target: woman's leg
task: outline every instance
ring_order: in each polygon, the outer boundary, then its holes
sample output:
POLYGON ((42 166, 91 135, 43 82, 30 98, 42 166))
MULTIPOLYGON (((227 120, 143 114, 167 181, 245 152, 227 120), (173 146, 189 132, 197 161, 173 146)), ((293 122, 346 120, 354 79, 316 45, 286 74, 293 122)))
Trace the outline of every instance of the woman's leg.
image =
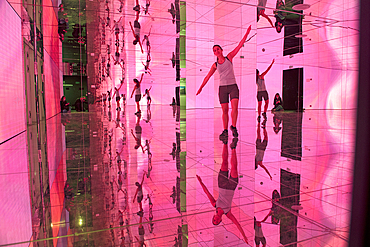
POLYGON ((262 115, 261 114, 261 109, 262 101, 258 101, 258 116, 262 115))
MULTIPOLYGON (((237 120, 238 114, 238 105, 239 99, 235 98, 236 99, 232 99, 231 102, 232 112, 231 110, 232 126, 235 127, 236 127, 237 120)), ((227 129, 227 126, 226 127, 227 129)))
POLYGON ((228 125, 229 115, 228 117, 229 104, 227 103, 223 103, 221 104, 222 110, 222 115, 223 125, 224 129, 228 130, 228 125))

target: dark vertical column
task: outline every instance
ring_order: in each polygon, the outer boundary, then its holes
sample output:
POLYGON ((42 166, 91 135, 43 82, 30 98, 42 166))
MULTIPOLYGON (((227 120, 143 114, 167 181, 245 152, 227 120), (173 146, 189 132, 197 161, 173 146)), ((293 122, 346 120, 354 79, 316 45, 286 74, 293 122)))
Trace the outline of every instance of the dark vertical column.
POLYGON ((370 1, 360 1, 360 47, 358 96, 357 123, 355 159, 352 205, 352 212, 350 236, 349 246, 370 246, 370 240, 369 236, 370 232, 370 216, 369 212, 370 206, 370 154, 369 150, 370 144, 370 131, 369 127, 370 119, 370 102, 369 98, 370 88, 370 48, 369 44, 370 30, 370 1))

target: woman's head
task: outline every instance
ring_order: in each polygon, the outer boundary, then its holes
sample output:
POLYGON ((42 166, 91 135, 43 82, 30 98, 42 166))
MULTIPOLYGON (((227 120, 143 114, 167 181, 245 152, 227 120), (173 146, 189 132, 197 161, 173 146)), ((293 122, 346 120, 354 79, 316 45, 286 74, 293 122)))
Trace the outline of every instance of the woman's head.
POLYGON ((259 75, 259 71, 260 70, 256 69, 256 81, 258 80, 260 73, 259 75))
POLYGON ((279 99, 280 97, 279 93, 276 93, 275 96, 276 99, 279 99))
POLYGON ((64 96, 62 96, 61 101, 65 101, 66 99, 66 97, 64 96))
POLYGON ((216 55, 217 56, 222 55, 223 50, 220 45, 214 45, 213 48, 214 55, 216 55))
POLYGON ((134 80, 133 78, 133 80, 137 87, 138 86, 140 85, 139 80, 135 78, 134 80))

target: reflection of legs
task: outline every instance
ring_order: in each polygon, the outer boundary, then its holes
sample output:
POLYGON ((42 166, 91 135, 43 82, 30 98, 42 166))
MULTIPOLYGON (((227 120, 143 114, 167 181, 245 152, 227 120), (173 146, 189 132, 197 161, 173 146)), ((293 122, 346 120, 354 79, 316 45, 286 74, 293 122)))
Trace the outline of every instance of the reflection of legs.
MULTIPOLYGON (((266 128, 263 128, 263 131, 264 139, 262 140, 266 141, 264 140, 268 141, 268 137, 266 128)), ((261 138, 261 137, 260 136, 260 138, 261 138)))
POLYGON ((261 140, 260 127, 260 123, 258 123, 257 130, 257 139, 260 140, 261 140))
POLYGON ((221 171, 228 171, 228 148, 226 144, 223 145, 222 158, 221 171))
POLYGON ((231 160, 231 169, 230 176, 234 178, 238 178, 237 164, 236 149, 232 149, 231 160))
POLYGON ((262 101, 258 101, 258 116, 262 115, 261 114, 261 111, 262 101))
POLYGON ((229 105, 228 103, 223 103, 222 105, 221 103, 222 111, 222 116, 224 130, 225 128, 227 131, 228 127, 228 123, 229 117, 228 115, 229 105))
MULTIPOLYGON (((231 105, 232 109, 231 114, 232 122, 232 126, 236 127, 236 125, 238 114, 238 103, 239 99, 235 98, 231 100, 231 105)), ((227 124, 226 127, 227 129, 227 124)))

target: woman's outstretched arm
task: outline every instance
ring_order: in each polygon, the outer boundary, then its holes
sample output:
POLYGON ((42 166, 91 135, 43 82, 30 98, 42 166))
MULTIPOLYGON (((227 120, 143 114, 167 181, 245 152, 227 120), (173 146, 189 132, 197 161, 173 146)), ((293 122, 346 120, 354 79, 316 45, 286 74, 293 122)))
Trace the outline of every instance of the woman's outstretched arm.
POLYGON ((232 60, 236 55, 239 51, 245 42, 251 30, 251 24, 248 28, 246 33, 242 39, 239 43, 237 47, 227 55, 228 59, 232 62, 232 60))
POLYGON ((202 84, 198 90, 196 94, 197 95, 199 95, 201 92, 204 86, 206 85, 210 78, 215 72, 217 68, 216 67, 215 63, 214 63, 211 68, 207 75, 204 79, 202 84))

